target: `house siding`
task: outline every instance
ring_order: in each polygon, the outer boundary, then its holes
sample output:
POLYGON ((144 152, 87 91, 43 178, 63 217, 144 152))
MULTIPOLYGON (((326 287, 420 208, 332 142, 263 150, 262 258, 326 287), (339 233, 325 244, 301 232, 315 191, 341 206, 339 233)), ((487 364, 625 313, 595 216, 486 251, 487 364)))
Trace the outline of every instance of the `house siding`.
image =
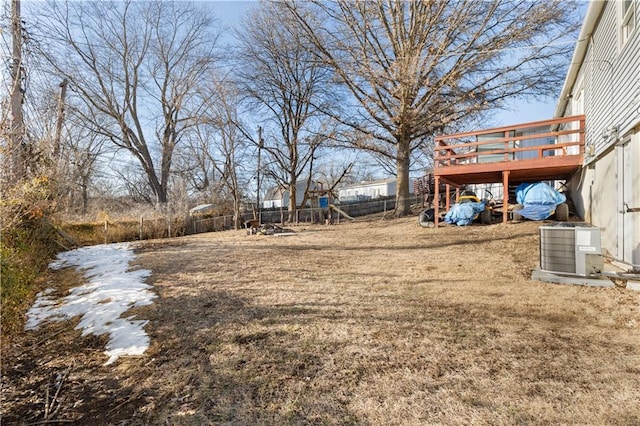
POLYGON ((623 140, 623 144, 616 147, 620 163, 618 170, 622 170, 626 183, 618 188, 619 196, 624 202, 622 209, 627 210, 625 214, 618 214, 618 227, 622 230, 618 243, 619 257, 626 259, 633 259, 633 263, 638 271, 640 271, 640 128, 636 128, 634 132, 623 140))
MULTIPOLYGON (((616 141, 616 134, 606 130, 616 125, 620 132, 628 132, 633 128, 638 119, 637 111, 640 92, 640 29, 636 29, 624 46, 620 46, 620 33, 619 28, 620 2, 610 1, 606 4, 595 30, 589 39, 589 46, 581 70, 584 74, 585 100, 586 128, 587 126, 586 144, 595 148, 592 159, 597 157, 609 149, 616 141)), ((579 87, 573 87, 572 97, 578 95, 579 87)), ((639 14, 636 12, 636 21, 639 14)))
MULTIPOLYGON (((289 205, 290 195, 288 188, 276 187, 272 187, 267 190, 264 198, 261 204, 263 208, 288 208, 289 205)), ((298 208, 304 207, 301 204, 305 193, 307 184, 306 179, 297 181, 296 186, 296 203, 298 208)), ((317 182, 312 182, 309 188, 312 191, 322 189, 322 184, 317 182)), ((309 205, 309 200, 307 200, 307 205, 309 205)))
POLYGON ((393 182, 389 182, 374 184, 365 184, 346 188, 339 190, 339 198, 342 202, 357 201, 368 199, 373 199, 395 195, 395 181, 393 182))
POLYGON ((590 167, 584 170, 584 184, 580 191, 581 197, 584 202, 584 211, 583 215, 586 221, 597 225, 601 230, 601 243, 611 256, 615 256, 617 249, 617 215, 612 213, 612 207, 617 204, 616 160, 615 154, 615 150, 612 149, 590 167))
MULTIPOLYGON (((339 189, 338 199, 342 202, 354 202, 393 196, 396 194, 396 178, 377 181, 363 182, 359 184, 350 185, 339 189)), ((413 180, 410 180, 409 191, 413 194, 413 180)))
MULTIPOLYGON (((587 221, 601 228, 602 245, 612 257, 636 268, 640 267, 640 212, 623 212, 628 204, 631 209, 640 207, 637 194, 640 181, 640 124, 640 27, 640 1, 636 2, 636 27, 629 39, 622 46, 620 27, 622 2, 607 1, 587 40, 588 46, 571 90, 571 99, 578 99, 582 90, 584 113, 586 117, 585 148, 585 169, 571 180, 572 197, 578 214, 587 221), (620 144, 627 144, 626 151, 620 144)), ((575 114, 578 102, 568 102, 564 110, 564 115, 575 114)))

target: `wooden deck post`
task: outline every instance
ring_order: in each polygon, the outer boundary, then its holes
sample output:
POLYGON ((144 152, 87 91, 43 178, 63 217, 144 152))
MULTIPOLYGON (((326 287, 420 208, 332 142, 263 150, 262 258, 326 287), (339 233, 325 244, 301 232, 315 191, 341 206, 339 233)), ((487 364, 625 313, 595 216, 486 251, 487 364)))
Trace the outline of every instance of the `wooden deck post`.
POLYGON ((435 227, 438 227, 439 219, 439 178, 436 174, 435 178, 434 199, 434 221, 435 227))
POLYGON ((503 171, 502 176, 503 174, 503 224, 506 224, 508 220, 508 208, 509 202, 508 204, 509 194, 509 177, 510 171, 503 171))
POLYGON ((450 209, 450 191, 451 193, 450 185, 448 184, 446 184, 445 188, 446 190, 445 209, 447 213, 450 209))
POLYGON ((579 122, 579 130, 580 128, 579 137, 579 153, 584 155, 585 151, 585 123, 586 121, 584 117, 582 117, 579 122))

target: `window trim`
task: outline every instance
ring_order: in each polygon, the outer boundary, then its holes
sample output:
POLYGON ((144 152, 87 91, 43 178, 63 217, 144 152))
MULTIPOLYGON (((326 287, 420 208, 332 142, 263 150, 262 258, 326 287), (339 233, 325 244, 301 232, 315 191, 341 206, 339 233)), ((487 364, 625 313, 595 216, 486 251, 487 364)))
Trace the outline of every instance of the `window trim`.
POLYGON ((632 0, 626 1, 624 0, 619 2, 620 8, 620 45, 621 47, 625 46, 637 28, 637 17, 636 15, 638 11, 637 0, 632 0), (625 5, 629 5, 628 6, 625 11, 625 5))

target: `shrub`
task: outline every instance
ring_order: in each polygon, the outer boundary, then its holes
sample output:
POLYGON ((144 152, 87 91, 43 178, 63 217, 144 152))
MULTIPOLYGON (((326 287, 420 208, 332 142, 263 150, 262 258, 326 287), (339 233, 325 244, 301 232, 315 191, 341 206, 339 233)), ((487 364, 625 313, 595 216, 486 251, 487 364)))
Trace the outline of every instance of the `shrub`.
POLYGON ((25 313, 39 289, 38 278, 46 268, 49 261, 58 249, 54 239, 55 231, 47 219, 55 207, 50 197, 49 180, 45 177, 36 177, 11 186, 4 184, 3 196, 0 200, 0 300, 2 309, 1 322, 3 336, 9 336, 22 329, 25 313))
POLYGON ((110 220, 104 220, 100 222, 82 222, 76 223, 68 222, 59 224, 60 229, 72 237, 77 244, 81 246, 130 241, 134 241, 142 239, 148 239, 172 237, 184 235, 186 231, 186 225, 184 217, 174 217, 170 218, 160 217, 155 217, 150 219, 138 220, 128 220, 124 219, 110 220))

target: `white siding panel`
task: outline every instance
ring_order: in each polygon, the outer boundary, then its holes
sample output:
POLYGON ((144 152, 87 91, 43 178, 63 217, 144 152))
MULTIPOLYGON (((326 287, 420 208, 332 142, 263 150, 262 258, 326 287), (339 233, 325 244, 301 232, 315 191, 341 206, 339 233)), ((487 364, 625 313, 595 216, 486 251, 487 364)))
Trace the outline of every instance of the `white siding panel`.
POLYGON ((608 2, 592 37, 583 68, 586 80, 585 107, 587 132, 586 139, 587 143, 595 142, 596 156, 602 153, 615 143, 615 133, 608 133, 607 129, 615 127, 620 130, 627 129, 638 119, 638 112, 634 106, 640 90, 640 31, 638 27, 624 46, 619 47, 619 2, 608 2))
POLYGON ((586 78, 586 102, 585 106, 587 133, 587 143, 595 143, 596 153, 602 152, 608 141, 602 137, 603 131, 608 127, 613 115, 614 97, 614 72, 613 61, 617 53, 618 38, 617 33, 617 8, 614 3, 608 2, 603 12, 595 31, 592 35, 589 44, 588 54, 585 58, 586 78))
POLYGON ((628 132, 632 127, 636 125, 640 116, 640 28, 637 27, 632 37, 624 47, 614 67, 616 68, 616 93, 615 91, 616 105, 615 114, 616 124, 621 131, 628 132))

